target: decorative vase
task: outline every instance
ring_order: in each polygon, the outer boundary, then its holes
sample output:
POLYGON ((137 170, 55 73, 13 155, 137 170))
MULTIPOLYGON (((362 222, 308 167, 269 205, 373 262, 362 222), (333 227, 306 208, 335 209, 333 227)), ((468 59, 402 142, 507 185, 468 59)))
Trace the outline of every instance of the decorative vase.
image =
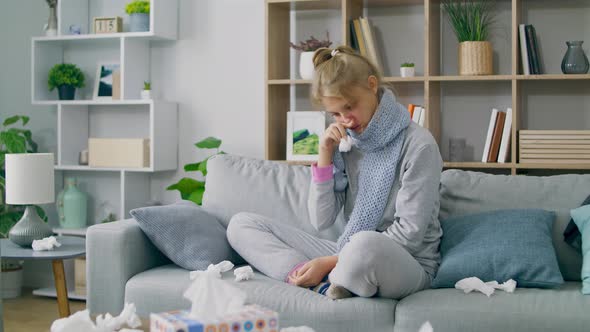
POLYGON ((133 13, 131 14, 130 15, 130 31, 133 32, 143 32, 148 31, 150 30, 149 19, 150 21, 149 14, 147 13, 133 13))
POLYGON ((46 36, 56 36, 57 34, 57 19, 56 8, 56 4, 54 5, 49 7, 49 14, 48 23, 46 24, 44 28, 46 36))
POLYGON ((400 73, 401 77, 414 77, 415 75, 415 68, 413 67, 400 67, 400 73))
POLYGON ((57 207, 60 226, 64 228, 74 229, 87 227, 87 196, 77 188, 77 182, 75 178, 66 178, 66 187, 58 194, 57 201, 57 207))
POLYGON ((151 99, 151 90, 141 90, 140 95, 141 95, 141 99, 151 99))
POLYGON ((313 52, 302 52, 300 56, 299 72, 302 79, 304 79, 308 80, 313 78, 314 72, 315 70, 313 62, 313 57, 315 52, 311 51, 313 52))
POLYGON ((39 216, 34 205, 27 205, 23 217, 9 230, 8 238, 14 243, 23 247, 31 247, 33 240, 38 240, 52 235, 53 233, 52 229, 39 216))
POLYGON ((491 42, 487 41, 468 41, 459 43, 458 59, 459 63, 459 75, 489 75, 493 74, 493 52, 491 42))
POLYGON ((74 86, 70 85, 62 85, 58 86, 58 92, 59 100, 74 100, 75 98, 75 92, 76 88, 74 86))
POLYGON ((585 74, 588 72, 590 65, 587 57, 582 49, 582 45, 583 41, 567 41, 567 50, 563 58, 561 65, 561 69, 564 74, 585 74))

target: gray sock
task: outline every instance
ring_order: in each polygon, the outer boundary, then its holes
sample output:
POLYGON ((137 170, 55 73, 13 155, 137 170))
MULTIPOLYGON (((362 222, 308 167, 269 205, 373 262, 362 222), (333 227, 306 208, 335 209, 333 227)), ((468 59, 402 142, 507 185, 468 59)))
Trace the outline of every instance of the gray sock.
POLYGON ((330 285, 326 291, 325 290, 325 295, 330 298, 334 300, 339 299, 348 298, 353 296, 351 292, 345 288, 334 284, 330 284, 330 285))

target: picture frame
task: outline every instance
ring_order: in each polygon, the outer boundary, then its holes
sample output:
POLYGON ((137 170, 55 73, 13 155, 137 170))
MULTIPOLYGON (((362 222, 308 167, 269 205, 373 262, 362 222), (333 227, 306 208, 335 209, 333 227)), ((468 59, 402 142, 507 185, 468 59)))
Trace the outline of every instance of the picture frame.
POLYGON ((123 31, 122 26, 122 18, 118 16, 114 17, 93 17, 93 30, 95 34, 108 33, 118 33, 123 31))
POLYGON ((102 99, 110 100, 115 99, 119 99, 120 93, 120 64, 115 62, 99 62, 97 65, 93 94, 93 99, 101 100, 102 99))
POLYGON ((289 111, 287 114, 287 160, 298 161, 317 161, 319 157, 319 143, 326 127, 326 120, 324 112, 314 111, 289 111))

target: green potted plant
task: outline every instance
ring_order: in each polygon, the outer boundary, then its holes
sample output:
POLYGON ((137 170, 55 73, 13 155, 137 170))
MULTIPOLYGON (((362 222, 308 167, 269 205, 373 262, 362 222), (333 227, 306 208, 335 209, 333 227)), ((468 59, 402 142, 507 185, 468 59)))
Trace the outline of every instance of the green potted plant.
POLYGON ((312 79, 315 68, 314 69, 313 58, 315 51, 321 48, 325 48, 330 47, 332 43, 329 38, 329 34, 327 31, 326 36, 327 36, 325 40, 319 40, 312 36, 308 40, 300 41, 297 45, 290 42, 290 47, 298 51, 301 51, 300 59, 299 72, 302 79, 312 79))
MULTIPOLYGON (((201 205, 204 192, 205 192, 205 181, 199 181, 192 178, 184 177, 176 183, 168 187, 167 190, 177 190, 180 192, 182 200, 189 200, 194 202, 199 205, 201 205)), ((217 149, 216 153, 209 156, 200 162, 188 164, 184 165, 184 170, 188 172, 195 171, 201 172, 201 173, 204 178, 207 174, 207 162, 212 156, 226 153, 219 150, 222 141, 214 137, 209 137, 195 143, 195 147, 203 149, 217 149)))
MULTIPOLYGON (((30 130, 23 128, 29 123, 29 117, 19 115, 15 115, 4 120, 0 129, 0 237, 7 238, 10 230, 21 218, 25 210, 25 206, 15 206, 5 204, 5 155, 9 153, 36 153, 38 148, 37 144, 32 138, 32 134, 30 130), (22 126, 17 126, 20 121, 22 126)), ((20 296, 22 281, 22 261, 2 260, 1 264, 3 289, 2 294, 2 298, 12 298, 20 296)), ((37 211, 43 220, 47 221, 46 215, 42 208, 36 206, 37 211)))
POLYGON ((493 2, 489 0, 443 0, 442 3, 444 9, 447 14, 454 31, 459 42, 458 58, 459 70, 459 75, 491 75, 493 72, 493 51, 491 42, 488 40, 490 32, 490 28, 494 20, 493 2))
POLYGON ((405 62, 401 64, 400 69, 400 73, 401 77, 414 77, 415 75, 415 67, 414 63, 409 62, 405 62))
POLYGON ((141 99, 151 99, 151 83, 148 81, 144 81, 144 86, 142 91, 141 89, 141 99))
POLYGON ((81 70, 76 65, 67 63, 61 63, 53 66, 49 72, 48 77, 48 86, 50 91, 56 88, 58 89, 58 95, 60 100, 73 100, 75 96, 75 89, 84 87, 85 76, 81 70))
POLYGON ((130 24, 129 22, 131 32, 142 32, 150 30, 149 21, 150 6, 150 2, 146 0, 138 0, 131 2, 126 5, 126 12, 130 17, 130 24))

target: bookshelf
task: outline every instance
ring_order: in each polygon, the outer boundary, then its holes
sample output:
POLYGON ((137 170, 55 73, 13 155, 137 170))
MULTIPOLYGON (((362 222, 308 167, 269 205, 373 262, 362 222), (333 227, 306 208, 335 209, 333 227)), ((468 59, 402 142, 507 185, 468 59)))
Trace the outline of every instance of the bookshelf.
MULTIPOLYGON (((518 163, 518 131, 522 129, 590 129, 590 97, 590 75, 561 75, 560 66, 567 40, 582 40, 590 35, 586 22, 590 12, 590 2, 579 0, 552 1, 548 0, 497 0, 495 9, 496 21, 490 37, 494 50, 494 75, 478 76, 459 76, 457 66, 457 41, 439 0, 266 0, 266 46, 265 155, 268 160, 286 160, 286 114, 289 110, 310 111, 314 109, 307 100, 311 81, 300 79, 297 72, 299 54, 289 49, 288 42, 302 40, 310 35, 321 36, 328 29, 333 45, 350 44, 349 20, 361 16, 368 17, 375 31, 375 38, 380 58, 383 64, 384 80, 393 87, 400 102, 405 105, 410 103, 421 104, 428 110, 425 124, 439 144, 446 168, 458 168, 512 174, 527 173, 531 170, 590 170, 590 164, 518 163), (510 156, 506 163, 480 163, 491 108, 503 109, 512 108, 512 120, 510 156), (522 75, 518 29, 518 24, 533 24, 536 30, 543 75, 522 75), (472 154, 461 162, 448 162, 448 143, 450 137, 464 137, 472 154), (408 60, 416 63, 416 77, 405 78, 399 77, 399 64, 408 60)), ((590 42, 587 37, 585 49, 590 42)))

